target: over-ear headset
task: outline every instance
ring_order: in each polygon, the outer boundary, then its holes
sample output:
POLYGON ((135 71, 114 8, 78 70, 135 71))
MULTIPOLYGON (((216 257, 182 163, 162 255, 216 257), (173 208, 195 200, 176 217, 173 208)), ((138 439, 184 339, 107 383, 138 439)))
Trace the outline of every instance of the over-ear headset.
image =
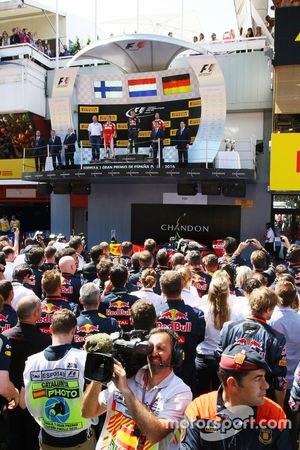
POLYGON ((172 341, 172 348, 171 363, 171 367, 175 367, 174 368, 178 367, 183 363, 184 359, 184 351, 180 346, 178 342, 178 334, 172 330, 168 328, 162 327, 164 328, 155 328, 151 334, 151 330, 148 337, 148 338, 153 334, 155 334, 159 332, 154 330, 159 330, 160 332, 164 332, 168 334, 171 337, 172 341))

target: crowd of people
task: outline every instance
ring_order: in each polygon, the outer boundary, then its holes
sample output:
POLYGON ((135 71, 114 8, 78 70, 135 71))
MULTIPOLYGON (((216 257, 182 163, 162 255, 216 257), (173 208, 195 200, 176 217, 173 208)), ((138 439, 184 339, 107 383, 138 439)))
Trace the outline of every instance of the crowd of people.
MULTIPOLYGON (((260 26, 256 26, 254 31, 253 32, 253 28, 249 27, 246 32, 244 31, 243 27, 240 28, 239 33, 239 39, 244 38, 248 38, 261 37, 263 36, 262 29, 260 26)), ((223 41, 235 41, 237 38, 234 30, 230 29, 229 31, 225 31, 222 36, 221 38, 218 38, 216 33, 214 32, 211 34, 210 39, 211 42, 222 40, 223 41)), ((203 43, 207 42, 203 33, 200 33, 199 36, 195 35, 194 37, 193 35, 193 43, 197 44, 198 43, 203 43)), ((268 31, 273 32, 273 27, 268 31)), ((267 27, 269 27, 269 25, 267 22, 267 27)))
MULTIPOLYGON (((33 33, 26 28, 15 27, 12 29, 12 33, 10 36, 5 29, 0 37, 0 47, 11 45, 20 44, 30 44, 38 50, 51 58, 55 57, 56 53, 51 47, 51 46, 47 41, 43 42, 41 39, 37 39, 37 32, 33 33)), ((66 56, 70 56, 71 52, 68 48, 66 44, 63 44, 62 49, 59 54, 60 57, 66 56)))
POLYGON ((300 349, 298 342, 300 327, 299 300, 300 278, 300 246, 290 243, 287 237, 281 237, 287 251, 286 260, 278 263, 259 240, 252 238, 239 243, 232 237, 224 238, 224 254, 218 257, 214 252, 203 254, 195 242, 188 244, 184 253, 157 247, 155 240, 147 238, 139 252, 133 252, 133 243, 126 241, 120 245, 120 255, 113 256, 108 242, 102 242, 87 250, 83 236, 45 236, 40 231, 19 246, 19 230, 15 229, 13 242, 6 235, 0 236, 0 344, 0 393, 2 397, 0 439, 6 449, 34 449, 76 448, 91 450, 109 448, 162 449, 252 449, 256 448, 281 449, 296 449, 298 435, 297 414, 300 403, 300 349), (244 260, 242 253, 252 247, 249 264, 244 260))

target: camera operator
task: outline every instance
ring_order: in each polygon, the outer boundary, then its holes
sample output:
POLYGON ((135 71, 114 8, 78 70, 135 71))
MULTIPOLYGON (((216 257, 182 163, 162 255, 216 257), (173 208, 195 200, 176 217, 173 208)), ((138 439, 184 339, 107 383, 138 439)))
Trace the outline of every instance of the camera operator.
POLYGON ((174 441, 174 433, 176 429, 176 424, 182 419, 185 408, 191 400, 192 396, 190 389, 173 373, 173 366, 177 364, 180 357, 178 348, 177 335, 168 329, 155 329, 150 332, 149 341, 153 346, 153 350, 148 356, 148 366, 139 370, 135 376, 127 379, 125 370, 119 362, 115 359, 113 381, 106 390, 101 392, 102 384, 93 382, 89 385, 84 394, 81 410, 83 417, 94 417, 107 412, 106 420, 96 448, 98 450, 105 448, 133 448, 140 449, 149 448, 158 443, 157 448, 175 448, 174 441), (119 426, 114 426, 116 418, 119 426))

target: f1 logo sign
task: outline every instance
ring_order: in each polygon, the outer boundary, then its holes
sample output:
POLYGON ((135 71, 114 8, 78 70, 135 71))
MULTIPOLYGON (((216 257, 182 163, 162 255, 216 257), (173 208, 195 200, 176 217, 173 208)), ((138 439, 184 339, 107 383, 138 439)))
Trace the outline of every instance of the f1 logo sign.
POLYGON ((126 45, 125 49, 128 50, 138 50, 144 47, 144 42, 140 41, 136 41, 138 42, 130 42, 126 45))
POLYGON ((199 76, 204 75, 209 75, 211 74, 213 69, 215 65, 216 64, 204 64, 201 69, 199 73, 199 76))

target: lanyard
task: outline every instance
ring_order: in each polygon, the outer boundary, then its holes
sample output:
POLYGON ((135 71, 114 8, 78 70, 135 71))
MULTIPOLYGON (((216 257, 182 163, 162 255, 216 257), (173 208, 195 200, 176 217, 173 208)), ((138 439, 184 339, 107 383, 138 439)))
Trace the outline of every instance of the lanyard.
MULTIPOLYGON (((152 412, 152 408, 157 398, 159 393, 161 390, 161 388, 158 388, 153 398, 147 407, 144 402, 145 400, 146 393, 146 389, 148 382, 148 372, 146 372, 144 376, 144 382, 142 398, 142 404, 148 409, 152 412)), ((135 425, 134 432, 135 435, 138 439, 138 441, 136 449, 142 449, 146 441, 146 436, 142 434, 137 425, 135 425)))

